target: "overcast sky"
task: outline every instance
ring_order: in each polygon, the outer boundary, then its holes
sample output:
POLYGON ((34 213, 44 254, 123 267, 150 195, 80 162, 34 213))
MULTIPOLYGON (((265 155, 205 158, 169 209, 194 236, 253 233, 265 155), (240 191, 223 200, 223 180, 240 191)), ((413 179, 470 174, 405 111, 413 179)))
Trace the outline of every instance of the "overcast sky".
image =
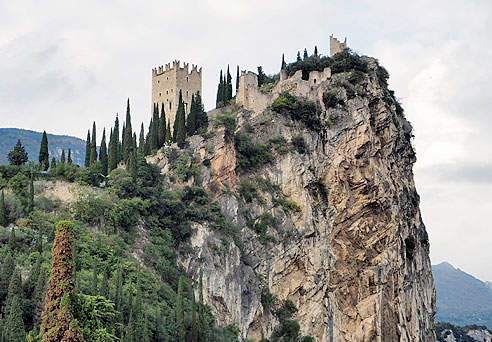
POLYGON ((283 52, 288 62, 294 60, 297 53, 307 47, 311 54, 316 44, 320 53, 329 54, 329 34, 342 38, 347 37, 349 46, 360 53, 377 57, 390 73, 390 86, 404 105, 407 118, 413 123, 418 160, 415 166, 416 185, 420 195, 423 218, 430 236, 432 263, 446 261, 483 280, 492 280, 492 228, 490 221, 492 210, 492 114, 492 2, 488 0, 391 1, 387 0, 345 1, 311 0, 234 0, 126 1, 2 1, 0 7, 0 127, 16 127, 77 136, 84 139, 93 119, 97 122, 100 140, 103 125, 109 129, 117 113, 124 114, 127 97, 131 101, 133 126, 138 127, 143 120, 147 130, 151 104, 151 68, 177 59, 203 66, 203 91, 206 109, 213 109, 219 72, 230 64, 234 78, 237 64, 242 69, 255 70, 259 64, 269 74, 278 73, 283 52))

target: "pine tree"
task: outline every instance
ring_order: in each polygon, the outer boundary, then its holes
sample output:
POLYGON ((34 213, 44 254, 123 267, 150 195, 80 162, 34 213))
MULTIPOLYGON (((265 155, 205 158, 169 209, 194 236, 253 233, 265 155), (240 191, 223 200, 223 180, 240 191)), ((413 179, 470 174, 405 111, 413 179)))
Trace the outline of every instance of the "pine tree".
POLYGON ((194 94, 192 94, 191 104, 190 107, 190 111, 187 118, 187 132, 188 136, 192 136, 195 134, 196 130, 196 117, 197 111, 194 94))
POLYGON ((63 148, 62 153, 60 159, 60 163, 65 164, 66 161, 65 156, 65 152, 63 148))
POLYGON ((304 50, 303 56, 303 60, 307 58, 308 58, 308 53, 306 47, 304 50))
POLYGON ((198 91, 195 95, 195 101, 196 115, 195 113, 196 121, 196 131, 199 133, 206 132, 208 128, 208 117, 207 113, 204 109, 204 106, 199 92, 198 91))
POLYGON ((68 151, 68 155, 67 162, 68 164, 72 164, 73 162, 71 153, 71 149, 69 147, 68 151))
POLYGON ((146 155, 146 148, 144 130, 144 126, 142 122, 141 127, 139 138, 138 153, 143 154, 141 155, 146 155))
POLYGON ((286 64, 284 54, 282 54, 282 58, 281 69, 282 71, 286 66, 286 64))
POLYGON ((236 94, 239 88, 239 80, 240 76, 239 69, 239 64, 237 67, 236 82, 236 94))
POLYGON ((40 164, 43 171, 47 171, 49 167, 49 158, 48 141, 46 131, 43 131, 43 133, 40 148, 39 157, 38 159, 40 164))
POLYGON ((124 149, 124 156, 125 160, 130 156, 130 152, 132 152, 134 147, 133 140, 133 134, 131 122, 130 107, 130 102, 128 97, 127 102, 126 121, 125 121, 124 142, 123 151, 124 149))
POLYGON ((176 119, 174 129, 176 136, 175 140, 180 148, 182 148, 185 146, 186 130, 185 114, 184 105, 182 98, 182 90, 180 90, 179 96, 178 109, 176 115, 176 119))
POLYGON ((107 150, 106 139, 105 128, 104 128, 100 147, 100 151, 99 156, 101 164, 102 170, 102 174, 106 176, 108 173, 108 155, 107 150))
POLYGON ((10 165, 18 166, 23 165, 28 161, 28 154, 22 144, 20 140, 19 138, 13 150, 8 153, 8 158, 10 165))
POLYGON ((85 158, 85 162, 84 166, 87 167, 91 166, 90 165, 91 149, 91 141, 90 130, 88 130, 86 144, 85 158))
POLYGON ((177 338, 177 342, 184 342, 185 340, 185 330, 184 319, 183 286, 183 279, 184 278, 180 277, 178 283, 177 303, 176 306, 176 326, 177 338))
POLYGON ((164 107, 164 103, 162 103, 158 130, 159 144, 159 148, 163 146, 165 142, 166 128, 166 119, 164 107))
POLYGON ((43 322, 41 328, 42 342, 57 342, 61 341, 72 342, 82 342, 83 338, 77 325, 77 321, 73 320, 72 298, 74 294, 74 276, 75 264, 73 248, 73 225, 67 221, 60 221, 57 225, 52 250, 52 255, 50 277, 45 298, 45 307, 42 316, 43 322))
POLYGON ((314 51, 314 55, 317 56, 318 56, 318 51, 317 46, 315 46, 314 51))
POLYGON ((21 297, 15 295, 12 299, 12 304, 5 322, 3 337, 3 342, 15 342, 24 341, 26 336, 24 323, 22 317, 22 310, 20 305, 21 297))
POLYGON ((4 191, 2 188, 0 198, 0 226, 5 227, 6 227, 8 223, 6 206, 5 201, 4 191))
POLYGON ((90 164, 88 165, 92 165, 95 161, 96 162, 98 157, 97 153, 96 142, 96 126, 95 121, 93 122, 92 135, 91 147, 90 158, 90 164))
POLYGON ((297 53, 297 61, 301 61, 301 58, 299 50, 297 53))
POLYGON ((27 208, 28 212, 32 212, 32 211, 34 208, 34 187, 33 180, 33 176, 31 173, 29 191, 28 205, 27 208))

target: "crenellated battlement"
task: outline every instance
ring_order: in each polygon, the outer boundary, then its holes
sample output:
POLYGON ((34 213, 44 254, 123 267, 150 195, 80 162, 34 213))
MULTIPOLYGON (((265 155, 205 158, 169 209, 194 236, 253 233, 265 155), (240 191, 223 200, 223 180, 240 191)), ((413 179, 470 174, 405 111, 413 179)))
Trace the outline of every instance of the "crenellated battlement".
POLYGON ((337 53, 343 51, 346 47, 347 49, 347 40, 346 36, 345 39, 343 43, 341 42, 336 38, 332 35, 330 35, 330 57, 331 57, 337 53))
POLYGON ((189 63, 183 62, 183 67, 181 67, 181 62, 178 60, 176 60, 171 63, 168 63, 164 65, 162 65, 152 69, 152 76, 158 76, 164 73, 171 72, 183 72, 189 75, 191 75, 195 73, 200 75, 202 70, 201 66, 198 70, 198 66, 193 64, 191 66, 191 71, 189 71, 189 63))

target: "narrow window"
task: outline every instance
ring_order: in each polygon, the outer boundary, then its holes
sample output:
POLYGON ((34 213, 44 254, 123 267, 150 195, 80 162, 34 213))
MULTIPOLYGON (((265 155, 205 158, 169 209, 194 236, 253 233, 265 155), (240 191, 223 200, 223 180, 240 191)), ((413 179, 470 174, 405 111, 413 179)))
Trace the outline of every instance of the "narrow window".
POLYGON ((188 97, 189 96, 189 92, 187 90, 186 92, 186 96, 188 97))
POLYGON ((186 81, 189 82, 189 77, 186 77, 186 81))
POLYGON ((169 102, 169 108, 171 111, 172 107, 172 102, 169 102))

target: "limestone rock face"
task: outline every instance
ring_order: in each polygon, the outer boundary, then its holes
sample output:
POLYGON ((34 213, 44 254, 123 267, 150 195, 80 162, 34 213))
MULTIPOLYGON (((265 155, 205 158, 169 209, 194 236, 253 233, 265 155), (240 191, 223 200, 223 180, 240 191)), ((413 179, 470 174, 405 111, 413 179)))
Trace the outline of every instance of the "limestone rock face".
POLYGON ((350 73, 334 74, 318 81, 307 98, 317 99, 324 127, 318 132, 307 129, 300 123, 266 109, 260 113, 241 109, 234 113, 239 124, 236 133, 248 130, 254 142, 270 142, 272 161, 265 165, 247 169, 236 167, 238 155, 234 145, 234 138, 222 129, 217 129, 213 137, 194 139, 189 148, 211 162, 195 183, 214 191, 224 215, 241 230, 234 235, 215 230, 206 224, 196 224, 191 240, 195 252, 180 261, 196 281, 202 269, 205 301, 211 306, 219 324, 238 324, 243 338, 260 338, 262 333, 268 337, 278 323, 274 308, 262 304, 261 292, 267 289, 273 294, 277 303, 289 299, 299 308, 294 318, 298 320, 303 334, 312 336, 318 341, 436 341, 433 329, 435 294, 429 257, 429 242, 419 210, 419 197, 415 188, 412 169, 416 157, 411 143, 411 125, 404 117, 393 95, 378 79, 376 61, 367 59, 371 70, 355 83, 350 73), (340 102, 332 108, 325 108, 321 98, 324 91, 335 92, 340 102), (256 194, 248 202, 237 190, 244 183, 256 185, 256 194), (276 224, 267 225, 262 236, 257 228, 265 214, 274 217, 276 224), (305 152, 292 146, 291 140, 304 140, 305 152), (275 140, 270 138, 282 136, 285 140, 275 140))

